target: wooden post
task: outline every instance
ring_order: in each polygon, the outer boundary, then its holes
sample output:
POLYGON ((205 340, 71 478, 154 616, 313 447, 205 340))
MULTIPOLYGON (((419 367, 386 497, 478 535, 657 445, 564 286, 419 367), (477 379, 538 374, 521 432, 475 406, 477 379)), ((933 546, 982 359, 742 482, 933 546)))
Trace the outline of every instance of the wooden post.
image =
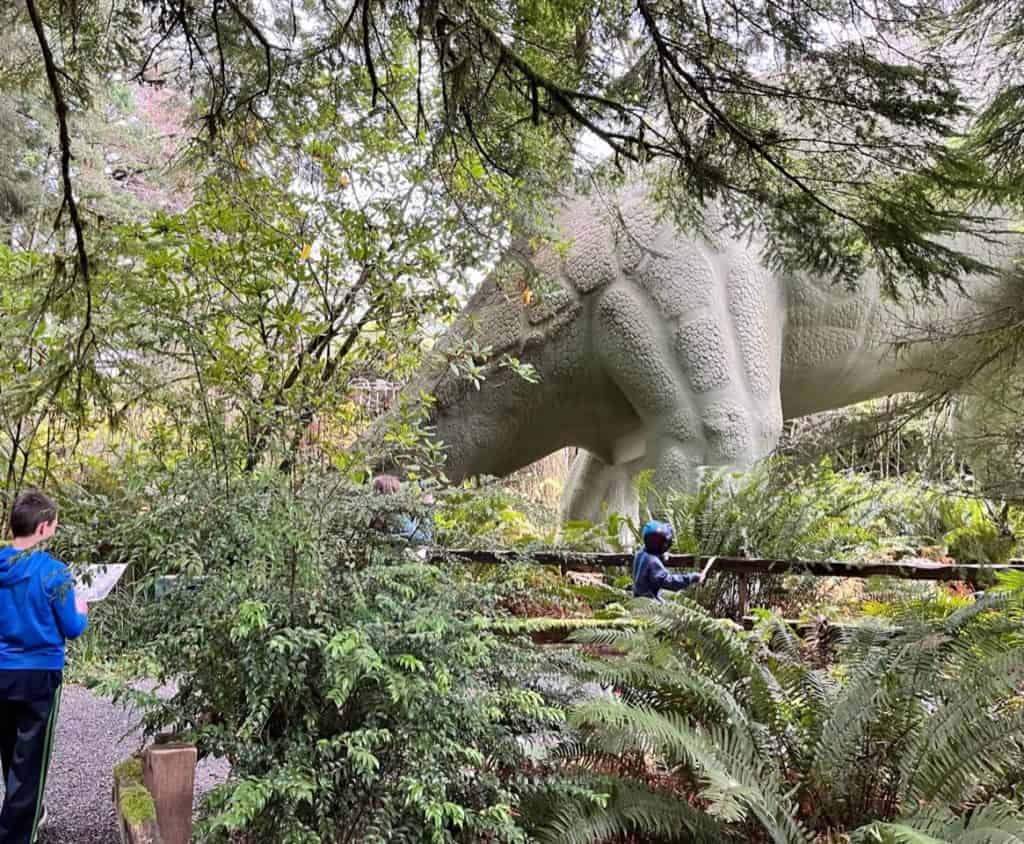
POLYGON ((144 753, 143 773, 145 785, 152 794, 155 803, 158 823, 164 844, 190 844, 192 836, 193 797, 197 751, 194 746, 175 742, 168 742, 150 747, 144 753))
POLYGON ((738 597, 739 607, 738 616, 741 620, 747 614, 748 606, 748 590, 749 586, 747 573, 738 575, 738 597))
POLYGON ((113 792, 120 840, 124 844, 163 844, 157 821, 152 818, 134 818, 131 814, 131 809, 139 807, 139 800, 149 796, 142 785, 124 787, 115 781, 113 792), (125 808, 129 810, 127 815, 125 808))

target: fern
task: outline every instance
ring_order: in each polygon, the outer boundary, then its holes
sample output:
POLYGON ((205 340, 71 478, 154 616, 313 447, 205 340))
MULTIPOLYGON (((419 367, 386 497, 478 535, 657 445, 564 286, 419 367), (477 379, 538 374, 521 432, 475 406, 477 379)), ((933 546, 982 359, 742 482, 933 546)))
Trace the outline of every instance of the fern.
POLYGON ((948 839, 940 839, 903 824, 876 823, 858 832, 851 840, 856 844, 948 844, 948 839))
POLYGON ((619 804, 588 805, 584 828, 595 831, 591 842, 626 834, 642 840, 701 840, 667 835, 668 817, 684 803, 697 806, 723 828, 720 840, 791 842, 811 840, 814 832, 852 835, 851 841, 891 842, 1018 841, 1021 818, 997 797, 1010 793, 1024 770, 1024 709, 1009 702, 1024 681, 1024 588, 1015 580, 969 606, 948 614, 902 612, 898 629, 870 623, 854 628, 838 646, 838 663, 827 670, 808 661, 805 647, 781 619, 762 613, 750 634, 717 619, 686 599, 636 608, 641 627, 614 637, 624 656, 588 665, 585 676, 617 691, 617 697, 588 701, 569 712, 576 737, 564 743, 556 756, 575 771, 621 769, 616 781, 624 787, 641 788, 652 770, 664 771, 677 782, 658 817, 625 816, 619 804))
POLYGON ((629 750, 660 755, 670 766, 687 765, 696 771, 704 785, 700 796, 708 801, 707 813, 728 821, 737 821, 748 813, 756 817, 773 841, 783 844, 796 844, 808 840, 784 796, 780 774, 768 757, 763 756, 751 742, 738 731, 724 728, 713 728, 706 732, 693 728, 682 716, 660 713, 647 707, 632 706, 618 701, 592 701, 577 708, 572 719, 578 726, 593 730, 592 739, 604 752, 619 754, 629 750))
POLYGON ((727 830, 714 819, 684 801, 668 800, 665 795, 632 783, 611 779, 595 778, 590 784, 590 791, 600 793, 600 800, 595 800, 592 793, 581 794, 582 789, 576 790, 534 834, 542 842, 553 844, 591 844, 642 833, 644 841, 686 844, 721 844, 732 839, 727 830))
POLYGON ((881 842, 906 842, 912 844, 1024 844, 1024 819, 1019 808, 1002 801, 998 801, 982 807, 963 818, 942 814, 921 814, 907 819, 901 823, 873 823, 856 831, 851 838, 851 844, 863 844, 881 842))

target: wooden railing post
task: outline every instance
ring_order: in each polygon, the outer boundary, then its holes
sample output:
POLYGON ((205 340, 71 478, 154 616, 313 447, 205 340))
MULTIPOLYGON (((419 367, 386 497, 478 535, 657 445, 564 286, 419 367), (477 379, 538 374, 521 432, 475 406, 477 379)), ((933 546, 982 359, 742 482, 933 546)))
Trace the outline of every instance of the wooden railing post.
POLYGON ((742 619, 748 613, 749 593, 749 576, 746 574, 740 574, 738 577, 738 601, 739 607, 738 618, 742 619))

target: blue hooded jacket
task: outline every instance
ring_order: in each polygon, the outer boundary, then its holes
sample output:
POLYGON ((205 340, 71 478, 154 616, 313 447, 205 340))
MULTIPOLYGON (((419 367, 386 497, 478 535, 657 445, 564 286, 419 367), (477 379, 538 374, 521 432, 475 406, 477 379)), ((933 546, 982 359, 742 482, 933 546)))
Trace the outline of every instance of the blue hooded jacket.
POLYGON ((39 550, 23 552, 9 546, 0 549, 0 670, 63 670, 65 659, 65 640, 77 638, 87 628, 87 617, 77 612, 72 577, 68 568, 45 551, 39 550))
POLYGON ((700 573, 684 574, 671 574, 664 565, 660 557, 642 548, 635 555, 633 566, 633 597, 644 597, 660 601, 659 590, 679 591, 685 589, 699 581, 700 573))

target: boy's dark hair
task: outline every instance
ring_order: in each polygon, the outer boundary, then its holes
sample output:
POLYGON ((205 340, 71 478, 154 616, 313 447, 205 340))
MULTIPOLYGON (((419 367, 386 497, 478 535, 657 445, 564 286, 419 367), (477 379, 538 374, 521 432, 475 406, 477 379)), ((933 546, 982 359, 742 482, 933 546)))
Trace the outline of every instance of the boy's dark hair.
POLYGON ((18 496, 11 509, 10 522, 11 532, 14 538, 24 537, 33 535, 41 524, 50 522, 57 517, 57 507, 54 501, 44 494, 38 491, 27 491, 18 496))

